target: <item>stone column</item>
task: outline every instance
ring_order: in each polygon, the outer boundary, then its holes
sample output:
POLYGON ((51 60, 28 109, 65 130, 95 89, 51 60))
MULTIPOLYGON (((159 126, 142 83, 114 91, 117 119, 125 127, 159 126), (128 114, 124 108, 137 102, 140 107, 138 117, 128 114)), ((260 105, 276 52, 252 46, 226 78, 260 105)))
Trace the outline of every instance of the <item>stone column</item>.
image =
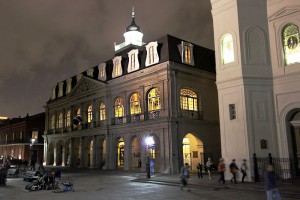
POLYGON ((56 142, 54 145, 54 161, 53 166, 56 166, 57 164, 57 151, 56 142))
POLYGON ((97 137, 95 134, 93 137, 93 145, 92 154, 92 158, 90 168, 94 169, 95 168, 97 167, 97 163, 96 165, 97 159, 97 154, 99 154, 97 147, 98 146, 97 143, 97 137))
POLYGON ((70 154, 70 161, 69 165, 70 167, 74 167, 76 162, 75 158, 74 145, 74 138, 71 138, 70 141, 70 150, 69 148, 70 154))
POLYGON ((85 149, 86 151, 85 146, 86 146, 85 143, 85 137, 81 137, 80 140, 80 164, 79 166, 80 168, 85 167, 85 161, 84 157, 85 159, 84 153, 85 155, 85 149))

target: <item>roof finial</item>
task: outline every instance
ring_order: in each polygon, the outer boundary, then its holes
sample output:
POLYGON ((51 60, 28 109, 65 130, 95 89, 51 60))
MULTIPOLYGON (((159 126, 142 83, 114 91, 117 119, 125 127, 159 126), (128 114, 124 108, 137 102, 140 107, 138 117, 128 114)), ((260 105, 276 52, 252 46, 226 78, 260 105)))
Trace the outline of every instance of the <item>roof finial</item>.
POLYGON ((132 13, 132 17, 134 20, 135 17, 134 6, 133 4, 132 13))

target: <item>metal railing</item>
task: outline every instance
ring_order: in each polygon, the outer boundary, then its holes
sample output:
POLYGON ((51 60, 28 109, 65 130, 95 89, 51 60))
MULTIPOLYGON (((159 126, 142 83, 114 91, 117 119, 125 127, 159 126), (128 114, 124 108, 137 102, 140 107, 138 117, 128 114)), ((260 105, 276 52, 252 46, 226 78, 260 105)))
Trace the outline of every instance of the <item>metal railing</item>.
POLYGON ((257 158, 255 153, 253 156, 254 166, 254 177, 255 181, 262 181, 264 180, 264 176, 268 164, 272 164, 275 172, 278 176, 280 180, 285 180, 292 179, 296 178, 298 170, 298 162, 291 158, 278 158, 274 157, 269 153, 268 157, 262 158, 257 158))

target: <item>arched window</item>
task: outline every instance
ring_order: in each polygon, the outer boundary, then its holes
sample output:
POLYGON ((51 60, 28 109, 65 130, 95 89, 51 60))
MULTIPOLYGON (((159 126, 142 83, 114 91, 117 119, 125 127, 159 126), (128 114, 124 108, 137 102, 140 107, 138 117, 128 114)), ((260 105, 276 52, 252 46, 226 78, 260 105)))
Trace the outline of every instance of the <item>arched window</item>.
POLYGON ((63 114, 61 113, 59 113, 58 118, 57 124, 58 126, 56 127, 61 128, 62 128, 63 124, 63 114))
POLYGON ((291 25, 288 25, 283 29, 282 36, 283 45, 284 49, 284 53, 285 65, 289 65, 297 63, 300 63, 300 54, 299 35, 299 27, 293 24, 289 24, 291 25))
POLYGON ((124 107, 123 100, 121 98, 117 98, 115 101, 115 117, 123 117, 124 115, 124 107))
POLYGON ((130 99, 130 114, 132 115, 136 114, 140 114, 141 112, 140 101, 140 97, 138 93, 134 93, 134 95, 133 93, 130 99))
POLYGON ((157 110, 161 109, 160 98, 160 92, 158 88, 153 88, 153 90, 152 88, 148 94, 148 111, 157 110))
POLYGON ((55 129, 55 115, 52 115, 51 120, 50 128, 53 129, 55 129))
POLYGON ((106 120, 106 113, 105 104, 102 102, 100 105, 100 121, 105 120, 106 120))
POLYGON ((227 33, 222 37, 221 44, 221 52, 222 64, 226 64, 234 62, 234 53, 233 38, 231 34, 227 33))
POLYGON ((65 116, 65 127, 70 127, 71 125, 71 112, 72 111, 68 110, 65 116))
POLYGON ((91 123, 92 121, 92 105, 90 105, 88 106, 87 117, 88 123, 91 123))
POLYGON ((197 107, 198 102, 197 98, 197 94, 193 91, 189 89, 181 89, 180 92, 180 105, 182 110, 185 110, 198 111, 198 105, 197 107))

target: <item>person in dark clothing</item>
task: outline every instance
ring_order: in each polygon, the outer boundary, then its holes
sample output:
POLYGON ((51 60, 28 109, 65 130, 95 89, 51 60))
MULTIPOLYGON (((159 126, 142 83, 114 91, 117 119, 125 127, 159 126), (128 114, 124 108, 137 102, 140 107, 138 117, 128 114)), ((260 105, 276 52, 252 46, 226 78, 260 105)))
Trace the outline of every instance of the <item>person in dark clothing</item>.
POLYGON ((221 180, 224 185, 225 183, 225 179, 224 174, 225 170, 225 166, 224 162, 222 158, 220 158, 220 161, 218 165, 218 171, 220 175, 220 177, 218 181, 219 183, 221 180))
POLYGON ((233 182, 237 184, 236 177, 236 173, 238 169, 239 171, 239 169, 236 164, 235 161, 235 159, 233 159, 229 166, 230 170, 230 173, 232 173, 232 177, 231 182, 233 182))
POLYGON ((267 197, 267 200, 271 200, 275 199, 276 200, 280 200, 281 198, 280 194, 278 190, 276 180, 277 176, 272 165, 270 163, 267 167, 267 169, 264 175, 265 181, 265 185, 267 197))
POLYGON ((247 166, 246 159, 244 159, 240 169, 241 169, 242 175, 243 173, 242 177, 242 181, 240 182, 244 183, 244 180, 247 175, 247 168, 248 170, 247 166))
POLYGON ((202 178, 202 167, 203 167, 201 163, 198 163, 197 168, 198 174, 198 178, 202 178))

